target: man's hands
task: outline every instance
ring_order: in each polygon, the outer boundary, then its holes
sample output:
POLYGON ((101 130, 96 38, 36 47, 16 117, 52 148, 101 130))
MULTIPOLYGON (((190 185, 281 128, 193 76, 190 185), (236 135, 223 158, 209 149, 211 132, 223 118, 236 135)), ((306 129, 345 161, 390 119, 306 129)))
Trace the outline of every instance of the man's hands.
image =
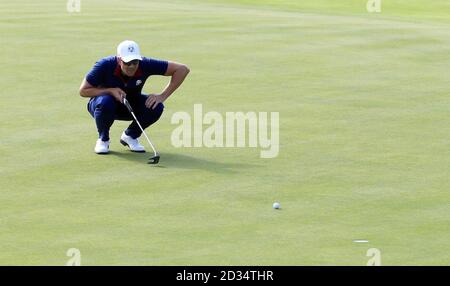
MULTIPOLYGON (((155 109, 158 104, 163 102, 168 98, 162 94, 149 94, 149 95, 144 105, 148 108, 155 109)), ((115 99, 121 103, 123 103, 123 100, 126 96, 126 94, 122 89, 118 88, 108 88, 108 93, 112 95, 115 99)))
MULTIPOLYGON (((168 97, 162 94, 149 94, 149 95, 145 103, 145 106, 150 109, 155 109, 158 104, 164 102, 167 98, 168 97)), ((126 98, 126 93, 120 88, 108 88, 107 91, 110 95, 112 95, 115 99, 121 103, 123 103, 123 99, 126 98)))
POLYGON ((118 88, 108 88, 109 95, 110 93, 115 99, 121 103, 123 103, 123 100, 126 96, 126 94, 122 89, 118 88))
POLYGON ((161 94, 149 94, 149 95, 145 103, 146 107, 148 108, 155 109, 158 104, 164 102, 167 98, 167 97, 161 94))

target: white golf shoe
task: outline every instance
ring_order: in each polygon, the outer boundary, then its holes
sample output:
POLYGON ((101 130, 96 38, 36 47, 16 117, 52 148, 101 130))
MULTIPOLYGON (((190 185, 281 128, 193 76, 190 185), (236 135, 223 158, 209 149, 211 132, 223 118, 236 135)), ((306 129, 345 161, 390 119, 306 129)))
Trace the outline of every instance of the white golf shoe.
POLYGON ((133 139, 133 138, 125 134, 125 132, 123 132, 120 139, 120 143, 125 146, 128 146, 132 152, 145 152, 145 148, 141 145, 137 139, 133 139))
POLYGON ((96 145, 94 149, 95 153, 100 154, 108 154, 109 152, 109 147, 110 141, 103 141, 100 139, 98 139, 96 143, 96 145))

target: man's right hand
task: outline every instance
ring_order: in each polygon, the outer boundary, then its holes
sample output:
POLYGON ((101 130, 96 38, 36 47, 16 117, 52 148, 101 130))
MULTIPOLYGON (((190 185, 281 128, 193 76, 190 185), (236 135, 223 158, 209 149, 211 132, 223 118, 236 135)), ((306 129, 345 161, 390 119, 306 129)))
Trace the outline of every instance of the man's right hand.
POLYGON ((126 96, 126 94, 122 89, 118 88, 108 88, 109 95, 110 93, 115 99, 121 103, 123 103, 123 100, 126 96))

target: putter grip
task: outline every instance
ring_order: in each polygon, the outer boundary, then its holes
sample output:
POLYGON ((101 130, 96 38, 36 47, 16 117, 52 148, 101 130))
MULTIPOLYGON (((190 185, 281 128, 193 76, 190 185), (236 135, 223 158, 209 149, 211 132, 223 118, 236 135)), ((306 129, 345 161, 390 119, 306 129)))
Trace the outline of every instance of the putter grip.
POLYGON ((123 102, 124 104, 130 112, 134 112, 133 111, 131 106, 125 97, 123 100, 123 102))

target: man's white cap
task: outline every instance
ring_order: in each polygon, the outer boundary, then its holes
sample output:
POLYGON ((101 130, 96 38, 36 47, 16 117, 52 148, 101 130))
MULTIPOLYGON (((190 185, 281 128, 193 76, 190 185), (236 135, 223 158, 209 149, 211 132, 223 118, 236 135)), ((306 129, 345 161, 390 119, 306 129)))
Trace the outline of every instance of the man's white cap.
POLYGON ((138 59, 138 60, 142 60, 142 58, 140 54, 140 50, 138 45, 135 41, 125 40, 118 45, 117 50, 117 55, 125 62, 130 62, 130 61, 138 59))

